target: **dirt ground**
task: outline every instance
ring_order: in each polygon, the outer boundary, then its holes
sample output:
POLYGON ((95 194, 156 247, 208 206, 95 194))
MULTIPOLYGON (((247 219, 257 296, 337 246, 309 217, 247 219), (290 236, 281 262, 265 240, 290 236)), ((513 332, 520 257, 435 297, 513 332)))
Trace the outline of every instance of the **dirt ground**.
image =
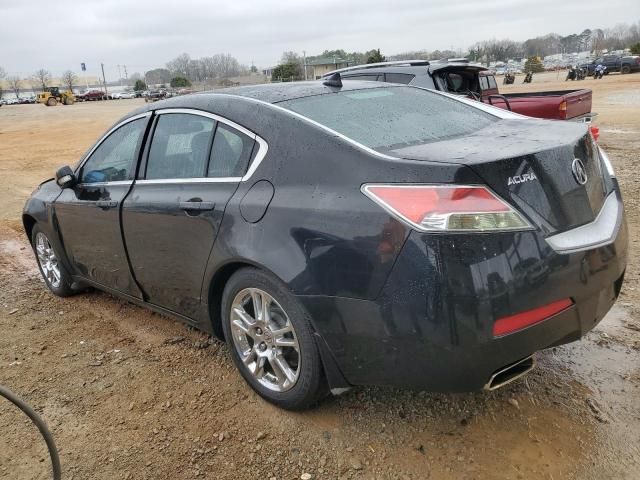
MULTIPOLYGON (((21 229, 20 214, 25 199, 40 181, 51 176, 58 165, 74 163, 104 129, 141 102, 137 99, 49 108, 36 104, 0 107, 0 382, 29 401, 49 423, 59 447, 65 479, 286 479, 309 478, 444 479, 566 479, 640 479, 640 258, 638 254, 640 191, 637 174, 640 163, 640 74, 574 82, 556 81, 556 74, 535 75, 533 85, 521 85, 522 77, 503 91, 592 87, 602 143, 611 156, 624 193, 630 230, 630 261, 621 298, 606 319, 582 341, 537 354, 539 367, 521 381, 496 392, 448 395, 379 388, 355 388, 340 397, 330 398, 313 411, 298 413, 283 412, 264 402, 250 390, 233 367, 226 346, 177 322, 96 291, 61 300, 49 294, 40 278, 32 252, 21 229)), ((36 431, 16 409, 0 398, 0 479, 50 479, 47 455, 36 431)))

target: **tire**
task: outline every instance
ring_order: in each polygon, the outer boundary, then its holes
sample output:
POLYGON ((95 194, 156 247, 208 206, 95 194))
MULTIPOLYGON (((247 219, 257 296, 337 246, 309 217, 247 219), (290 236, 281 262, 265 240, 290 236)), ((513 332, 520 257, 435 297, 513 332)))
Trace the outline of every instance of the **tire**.
POLYGON ((37 223, 33 228, 31 242, 38 265, 40 271, 47 286, 51 292, 60 297, 66 297, 78 293, 72 287, 73 281, 71 276, 64 267, 58 260, 60 257, 51 244, 48 238, 37 223), (56 274, 52 272, 49 268, 55 266, 57 269, 59 281, 56 281, 56 274), (41 249, 45 246, 45 252, 41 249), (47 248, 50 252, 46 252, 47 248), (39 242, 44 241, 44 243, 39 242))
POLYGON ((254 268, 243 268, 232 275, 225 287, 222 299, 221 312, 222 324, 233 361, 245 380, 261 397, 279 407, 289 410, 301 410, 311 407, 326 395, 328 391, 321 360, 312 329, 309 315, 299 301, 280 280, 265 272, 254 268), (260 305, 267 304, 270 313, 266 322, 255 314, 256 301, 260 305), (280 367, 284 361, 288 369, 280 367), (276 330, 285 333, 273 335, 276 330), (254 322, 243 321, 246 317, 254 322))
POLYGON ((631 73, 631 67, 629 65, 625 65, 621 67, 621 74, 627 74, 631 73))
POLYGON ((57 100, 53 97, 49 97, 46 102, 46 106, 56 106, 57 104, 57 100))
POLYGON ((68 97, 64 97, 63 105, 73 105, 75 101, 68 97))

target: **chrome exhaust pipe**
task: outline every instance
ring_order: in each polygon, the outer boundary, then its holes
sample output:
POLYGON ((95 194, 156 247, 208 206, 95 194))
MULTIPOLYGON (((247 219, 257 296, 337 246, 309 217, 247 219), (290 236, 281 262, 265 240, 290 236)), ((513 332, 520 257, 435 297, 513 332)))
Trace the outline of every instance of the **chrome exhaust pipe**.
POLYGON ((531 355, 500 369, 493 373, 485 385, 483 389, 488 391, 492 391, 500 388, 508 384, 525 375, 535 367, 535 358, 531 355))

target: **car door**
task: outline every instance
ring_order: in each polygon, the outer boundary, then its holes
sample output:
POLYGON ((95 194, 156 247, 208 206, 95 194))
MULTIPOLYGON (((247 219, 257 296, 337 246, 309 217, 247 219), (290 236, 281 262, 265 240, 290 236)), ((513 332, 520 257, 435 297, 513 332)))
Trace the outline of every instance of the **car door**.
POLYGON ((200 295, 205 268, 226 206, 246 171, 254 147, 255 135, 239 126, 212 114, 188 109, 166 109, 157 112, 145 165, 124 204, 122 213, 123 231, 134 275, 149 302, 192 319, 197 319, 200 303, 200 295))
POLYGON ((64 248, 78 275, 102 285, 136 297, 142 296, 131 275, 120 229, 119 209, 133 182, 137 161, 150 113, 126 119, 107 133, 75 171, 79 182, 72 188, 64 189, 53 205, 55 217, 58 223, 64 248))

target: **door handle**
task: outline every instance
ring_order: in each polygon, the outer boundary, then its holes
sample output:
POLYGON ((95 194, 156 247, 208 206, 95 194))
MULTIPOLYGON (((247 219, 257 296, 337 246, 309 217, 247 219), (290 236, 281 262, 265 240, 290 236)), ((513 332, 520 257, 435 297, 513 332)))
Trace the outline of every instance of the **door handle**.
POLYGON ((116 207, 118 205, 118 201, 96 201, 95 203, 97 207, 104 209, 108 209, 116 207))
POLYGON ((215 209, 215 204, 216 203, 212 202, 185 201, 187 202, 179 202, 179 207, 184 210, 189 211, 209 211, 215 209))

